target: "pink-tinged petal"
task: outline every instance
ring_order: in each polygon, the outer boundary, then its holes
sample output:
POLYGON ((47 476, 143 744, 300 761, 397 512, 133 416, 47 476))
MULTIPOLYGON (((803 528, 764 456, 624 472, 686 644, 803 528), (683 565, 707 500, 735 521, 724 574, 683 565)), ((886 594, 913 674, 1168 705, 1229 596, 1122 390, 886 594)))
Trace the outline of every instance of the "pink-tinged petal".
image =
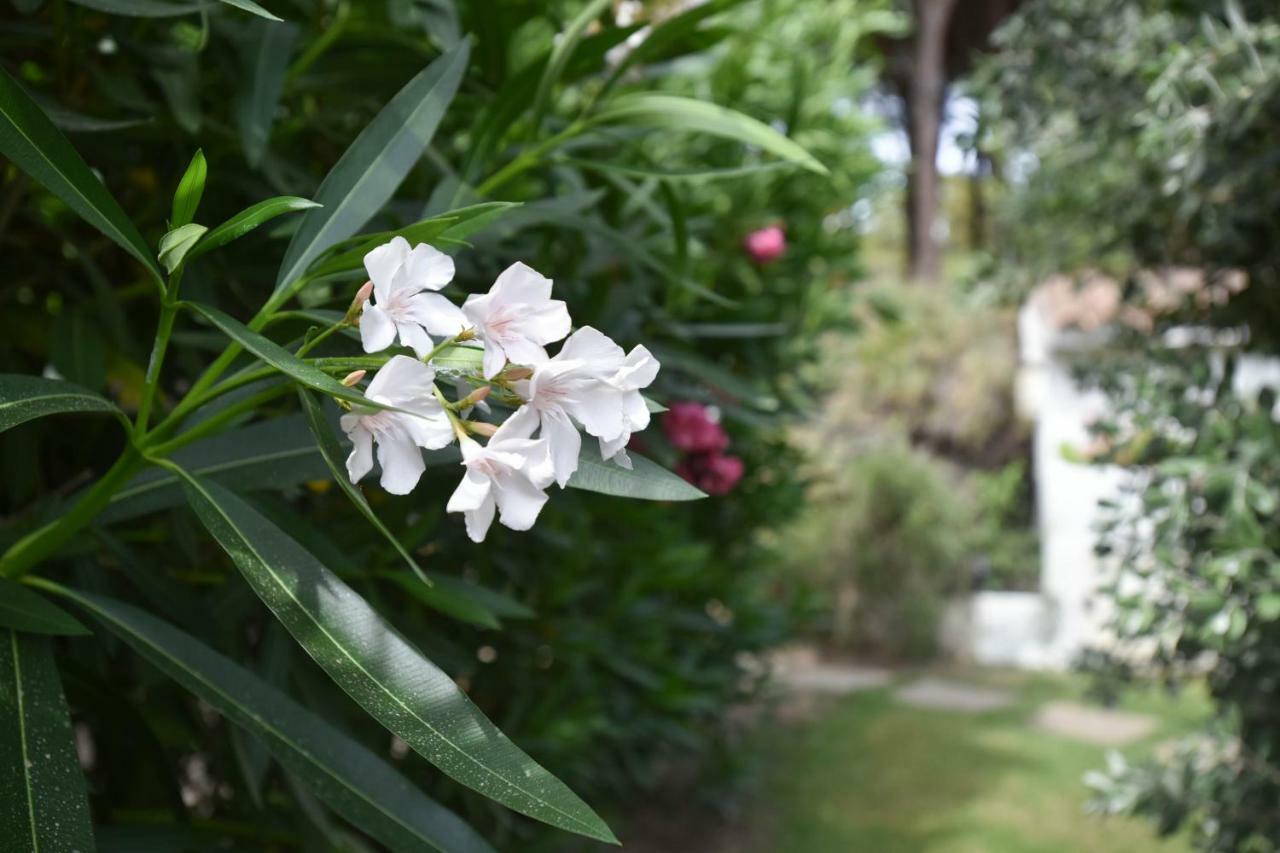
POLYGON ((462 306, 461 310, 469 325, 481 328, 485 325, 488 317, 492 310, 492 297, 488 294, 472 294, 467 297, 462 306))
POLYGON ((500 520, 503 525, 514 530, 522 531, 530 529, 534 524, 541 509, 548 499, 547 495, 527 479, 517 474, 503 478, 494 484, 494 495, 500 515, 500 520))
POLYGON ((370 279, 374 284, 374 294, 377 301, 382 302, 388 299, 393 289, 394 277, 410 251, 408 242, 402 237, 397 236, 390 241, 373 249, 364 256, 364 265, 370 279))
POLYGON ((581 447, 581 435, 566 414, 560 410, 543 413, 541 437, 547 440, 555 481, 563 488, 577 468, 581 447))
POLYGON ((524 307, 524 312, 520 319, 520 329, 524 336, 537 344, 549 344, 563 339, 571 330, 571 320, 565 301, 549 300, 532 302, 524 307))
POLYGON ((370 353, 378 352, 387 348, 394 342, 396 331, 394 323, 388 314, 378 306, 374 304, 366 303, 362 311, 359 326, 362 344, 364 351, 370 353))
POLYGON ((607 336, 589 325, 581 328, 570 335, 557 355, 557 359, 575 359, 583 361, 597 368, 622 362, 626 356, 623 349, 607 336))
POLYGON ((421 326, 413 321, 396 323, 396 327, 401 342, 413 349, 416 354, 420 359, 425 357, 434 347, 434 341, 421 326))
POLYGON ((581 396, 569 409, 571 414, 579 420, 590 435, 605 438, 616 438, 625 428, 623 413, 623 393, 603 383, 596 383, 589 391, 581 396))
POLYGON ((522 262, 515 262, 499 275, 489 292, 494 306, 515 303, 527 303, 538 302, 549 299, 552 291, 552 281, 548 279, 522 262))
POLYGON ((455 266, 452 258, 427 244, 419 244, 409 253, 404 265, 409 282, 414 289, 440 290, 454 278, 455 266))
POLYGON ((359 482, 373 468, 372 436, 370 432, 359 427, 358 422, 358 416, 346 415, 342 418, 344 430, 353 443, 353 448, 346 461, 346 466, 350 481, 354 484, 359 482), (348 417, 357 422, 349 430, 347 421, 348 417))
POLYGON ((487 533, 493 522, 496 508, 494 499, 490 496, 476 510, 464 512, 465 524, 468 536, 473 542, 482 543, 486 537, 487 533))
POLYGON ((503 370, 506 363, 506 355, 501 346, 491 341, 486 341, 482 364, 484 377, 489 380, 503 370))
POLYGON ((409 303, 410 316, 434 336, 449 337, 457 334, 467 327, 471 325, 461 309, 442 295, 434 293, 421 293, 414 296, 409 303))
POLYGON ((378 442, 378 460, 382 470, 380 482, 383 488, 391 494, 404 495, 409 494, 417 484, 425 468, 421 453, 406 430, 395 430, 380 435, 378 442))
POLYGON ((451 496, 446 506, 447 512, 456 512, 473 511, 481 507, 489 497, 491 489, 491 481, 487 476, 468 470, 451 496))
POLYGON ((395 355, 377 373, 366 390, 367 397, 392 406, 398 406, 433 397, 432 389, 435 376, 434 370, 420 361, 405 355, 395 355))
POLYGON ((529 365, 537 365, 548 361, 547 353, 540 345, 522 337, 516 337, 504 340, 503 345, 506 357, 516 364, 529 365))

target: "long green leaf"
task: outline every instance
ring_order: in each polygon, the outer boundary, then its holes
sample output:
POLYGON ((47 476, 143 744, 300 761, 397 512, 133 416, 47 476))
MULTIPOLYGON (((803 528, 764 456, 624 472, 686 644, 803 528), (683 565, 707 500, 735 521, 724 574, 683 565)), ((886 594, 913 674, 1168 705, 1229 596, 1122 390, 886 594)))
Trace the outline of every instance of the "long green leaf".
POLYGON ((219 0, 226 5, 246 11, 272 22, 280 22, 283 20, 252 0, 219 0))
POLYGON ((313 272, 316 277, 360 268, 367 253, 377 246, 387 242, 397 235, 403 237, 411 244, 432 243, 441 236, 460 239, 486 226, 509 210, 520 206, 516 202, 486 202, 449 211, 398 229, 362 235, 350 241, 355 246, 323 259, 313 272))
POLYGON ((129 17, 154 18, 176 17, 197 13, 211 4, 202 0, 194 2, 173 3, 162 0, 72 0, 75 4, 99 11, 129 17))
POLYGON ((111 402, 77 385, 64 381, 24 375, 0 374, 0 433, 29 420, 49 415, 63 413, 95 412, 113 414, 127 424, 124 414, 111 402))
POLYGON ((421 793, 383 760, 261 678, 173 626, 127 604, 90 593, 58 587, 57 591, 84 607, 147 661, 262 741, 278 762, 339 814, 395 851, 489 852, 491 847, 458 817, 421 793))
POLYGON ((450 677, 423 656, 360 597, 313 556, 238 497, 218 485, 187 476, 186 492, 196 513, 262 599, 313 658, 366 711, 450 777, 515 810, 564 829, 609 842, 617 841, 605 824, 580 798, 508 740, 465 696, 450 677))
POLYGON ((248 61, 249 67, 242 78, 236 113, 244 157, 251 167, 258 167, 266 153, 298 31, 296 24, 257 24, 248 61))
POLYGON ((534 97, 531 116, 533 130, 537 129, 547 106, 551 93, 590 25, 610 6, 612 0, 591 0, 570 23, 556 41, 540 80, 534 97))
POLYGON ((308 390, 299 388, 298 393, 309 428, 319 450, 335 481, 359 511, 390 544, 407 564, 421 579, 422 584, 431 584, 415 560, 394 535, 380 520, 357 485, 351 483, 346 471, 341 446, 319 404, 308 390))
POLYGON ((89 853, 95 847, 84 781, 75 749, 72 728, 49 639, 0 629, 0 830, 0 844, 7 853, 89 853))
POLYGON ((145 241, 114 199, 70 143, 7 71, 0 69, 0 152, 56 195, 88 222, 123 248, 145 266, 158 282, 163 282, 163 277, 145 241))
POLYGON ((12 629, 28 633, 52 635, 81 635, 89 633, 78 621, 29 588, 12 581, 0 580, 0 628, 12 629))
POLYGON ((583 442, 579 457, 579 466, 568 482, 569 487, 627 498, 666 501, 685 501, 706 498, 706 494, 672 472, 633 452, 628 454, 634 467, 630 470, 601 458, 596 440, 588 439, 583 442))
MULTIPOLYGON (((288 488, 304 482, 326 478, 328 470, 314 442, 308 434, 306 421, 299 415, 264 421, 201 440, 179 450, 170 458, 187 470, 244 491, 288 488)), ((184 501, 177 476, 165 469, 153 468, 138 475, 115 494, 100 518, 104 522, 121 521, 180 504, 184 501)))
POLYGON ((208 232, 188 254, 188 259, 192 259, 228 243, 248 233, 267 221, 284 214, 319 207, 318 203, 298 197, 282 196, 265 200, 243 210, 208 232))
POLYGON ((355 233, 389 200, 432 138, 461 81, 469 56, 469 43, 465 41, 429 65, 396 94, 350 146, 318 188, 315 198, 324 208, 308 211, 287 249, 276 284, 276 293, 296 281, 325 249, 355 233))
POLYGON ((265 363, 302 384, 336 398, 367 407, 388 408, 366 398, 360 391, 348 387, 314 366, 298 358, 283 348, 217 309, 196 303, 182 303, 207 319, 229 337, 265 363))
POLYGON ((594 124, 624 124, 666 130, 699 132, 735 140, 752 145, 819 174, 828 174, 828 169, 802 147, 766 124, 737 111, 692 98, 649 92, 639 92, 612 99, 590 120, 594 124))

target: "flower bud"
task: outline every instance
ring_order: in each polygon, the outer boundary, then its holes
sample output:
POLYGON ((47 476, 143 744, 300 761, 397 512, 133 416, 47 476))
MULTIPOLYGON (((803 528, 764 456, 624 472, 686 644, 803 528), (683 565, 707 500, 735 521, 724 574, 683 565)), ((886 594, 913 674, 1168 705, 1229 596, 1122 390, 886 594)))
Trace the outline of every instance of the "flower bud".
POLYGON ((361 381, 368 371, 361 369, 349 373, 340 383, 347 387, 353 387, 360 381, 361 381))
POLYGON ((466 428, 472 433, 486 437, 491 437, 497 432, 497 426, 486 422, 474 421, 465 421, 466 428))
POLYGON ((468 341, 476 339, 477 336, 475 328, 466 328, 460 332, 455 336, 454 340, 458 342, 468 341))
POLYGON ((785 252, 786 246, 785 235, 781 227, 774 225, 754 231, 747 235, 744 241, 744 248, 753 261, 759 265, 764 265, 772 262, 778 258, 785 252))
POLYGON ((501 374, 501 378, 505 381, 514 381, 528 379, 534 374, 532 368, 521 366, 510 366, 501 374))
POLYGON ((344 322, 348 325, 357 325, 365 303, 369 300, 373 292, 373 285, 372 281, 366 281, 358 290, 344 318, 344 322))
POLYGON ((485 385, 475 389, 465 397, 457 402, 456 407, 460 410, 464 410, 473 406, 487 398, 490 394, 492 390, 490 386, 485 385))

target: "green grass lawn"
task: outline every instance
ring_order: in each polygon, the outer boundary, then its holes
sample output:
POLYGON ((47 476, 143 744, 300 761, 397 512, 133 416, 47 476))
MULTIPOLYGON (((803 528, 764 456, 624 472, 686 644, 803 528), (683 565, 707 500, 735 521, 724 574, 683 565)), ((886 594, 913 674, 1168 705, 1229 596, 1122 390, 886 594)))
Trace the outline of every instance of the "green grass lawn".
MULTIPOLYGON (((860 852, 1009 853, 1180 851, 1188 849, 1184 839, 1158 839, 1146 822, 1135 819, 1101 818, 1083 813, 1087 795, 1081 776, 1102 766, 1106 749, 1041 732, 1027 722, 1040 704, 1051 699, 1083 700, 1080 679, 1003 673, 968 674, 954 677, 1014 689, 1020 698, 1015 707, 976 715, 917 709, 896 702, 888 689, 859 693, 838 700, 809 722, 771 728, 758 734, 763 761, 759 799, 752 811, 761 825, 751 835, 769 853, 856 853, 860 852)), ((1169 697, 1148 693, 1129 697, 1122 708, 1156 715, 1162 723, 1151 737, 1121 750, 1131 758, 1148 754, 1159 742, 1193 731, 1208 713, 1208 705, 1200 696, 1169 697)))

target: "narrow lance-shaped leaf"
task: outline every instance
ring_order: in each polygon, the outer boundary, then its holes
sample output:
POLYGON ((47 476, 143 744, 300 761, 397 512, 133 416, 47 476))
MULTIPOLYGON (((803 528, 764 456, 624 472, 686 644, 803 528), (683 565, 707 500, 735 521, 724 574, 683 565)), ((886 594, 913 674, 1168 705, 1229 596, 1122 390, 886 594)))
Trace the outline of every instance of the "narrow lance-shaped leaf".
POLYGON ((175 627, 139 609, 111 598, 49 585, 90 612, 114 634, 161 671, 260 740, 283 767, 303 781, 311 791, 343 817, 396 851, 445 851, 449 853, 490 853, 490 846, 454 814, 425 796, 380 758, 254 674, 175 627))
POLYGON ((511 808, 553 825, 603 841, 616 841, 606 825, 580 798, 512 743, 467 698, 448 675, 434 665, 377 614, 368 603, 307 551, 237 496, 218 485, 187 476, 185 489, 193 509, 254 589, 309 654, 366 711, 450 777, 511 808))
POLYGON ((310 430, 319 450, 335 481, 360 512, 391 545, 424 584, 429 586, 431 582, 410 554, 377 516, 358 487, 350 481, 343 462, 344 452, 319 404, 308 390, 299 388, 298 393, 310 430))
POLYGON ((642 92, 620 96, 610 101, 590 120, 594 124, 624 124, 668 130, 700 132, 735 140, 755 146, 819 174, 827 174, 828 170, 804 148, 768 125, 742 113, 711 103, 681 96, 642 92))
POLYGON ((469 43, 464 41, 423 70, 393 97, 346 151, 316 191, 316 199, 324 207, 307 213, 286 252, 275 287, 277 293, 301 277, 310 265, 326 248, 354 234, 389 200, 431 140, 462 79, 469 55, 469 43))
POLYGON ((293 24, 258 23, 246 58, 248 67, 242 76, 236 116, 245 158, 251 167, 258 167, 266 152, 299 28, 293 24))
POLYGON ((161 239, 159 245, 159 260, 166 270, 171 273, 180 266, 200 239, 208 230, 205 226, 194 223, 190 223, 178 227, 166 233, 161 239))
POLYGON ((78 621, 30 588, 12 581, 0 580, 0 627, 35 634, 58 635, 83 635, 89 633, 78 621))
POLYGON ((3 831, 3 849, 15 853, 71 853, 94 850, 94 839, 84 781, 74 744, 73 732, 49 638, 0 629, 0 827, 3 831))
POLYGON ((361 392, 348 387, 314 366, 298 358, 283 348, 217 309, 196 303, 182 303, 187 307, 206 318, 229 337, 267 364, 304 385, 334 397, 367 407, 382 408, 392 408, 367 399, 361 392))
POLYGON ((8 374, 0 374, 0 433, 27 421, 52 414, 92 412, 114 414, 124 423, 129 423, 122 412, 111 402, 73 383, 39 377, 8 374))
POLYGON ((197 150, 182 178, 175 192, 170 225, 170 229, 176 229, 193 222, 203 193, 207 177, 207 162, 201 150, 197 150))
POLYGON ((553 89, 558 82, 567 64, 589 27, 611 4, 612 0, 592 0, 575 17, 556 41, 538 85, 532 108, 532 127, 536 132, 548 103, 553 89))
POLYGON ((674 473, 635 453, 628 453, 634 467, 629 470, 601 457, 598 446, 594 439, 584 440, 580 453, 578 467, 568 482, 569 487, 628 498, 667 501, 689 501, 707 497, 707 495, 674 473))
POLYGON ((84 219, 123 248, 145 266, 159 283, 163 277, 145 241, 114 199, 71 144, 9 74, 0 67, 0 153, 56 195, 84 219))
POLYGON ((238 213, 206 234, 188 254, 189 260, 237 239, 253 230, 264 223, 283 214, 320 207, 316 202, 299 197, 281 196, 262 201, 238 213))

